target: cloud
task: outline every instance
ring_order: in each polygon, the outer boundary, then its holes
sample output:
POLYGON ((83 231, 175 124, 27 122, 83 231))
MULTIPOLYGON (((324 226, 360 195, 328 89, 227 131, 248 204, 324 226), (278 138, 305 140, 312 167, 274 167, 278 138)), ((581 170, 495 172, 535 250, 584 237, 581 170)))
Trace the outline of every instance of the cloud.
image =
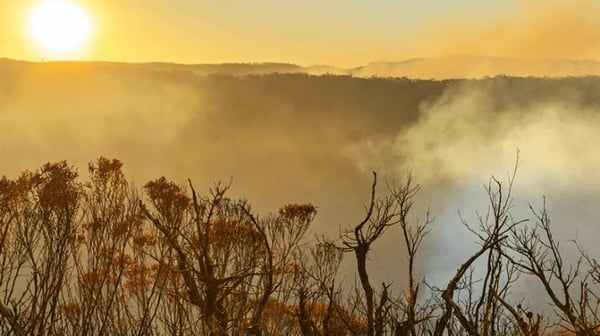
POLYGON ((477 17, 470 16, 454 17, 436 20, 421 32, 415 34, 411 41, 407 43, 400 55, 443 59, 443 62, 428 62, 416 63, 407 69, 408 76, 420 78, 477 77, 498 74, 548 76, 576 75, 598 73, 598 67, 593 64, 572 61, 600 60, 600 16, 596 15, 600 8, 600 4, 590 1, 521 1, 505 7, 514 9, 493 16, 477 17), (458 56, 486 56, 491 58, 480 60, 458 56), (560 60, 568 60, 572 63, 555 63, 560 60))

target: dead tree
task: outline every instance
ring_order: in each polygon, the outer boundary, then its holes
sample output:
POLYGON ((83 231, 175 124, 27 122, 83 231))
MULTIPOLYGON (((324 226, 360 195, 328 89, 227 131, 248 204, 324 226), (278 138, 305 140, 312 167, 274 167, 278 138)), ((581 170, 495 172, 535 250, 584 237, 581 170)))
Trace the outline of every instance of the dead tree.
POLYGON ((409 176, 404 186, 400 188, 392 187, 391 192, 397 207, 400 225, 405 244, 406 252, 408 260, 408 270, 407 274, 408 282, 404 306, 405 306, 406 319, 396 325, 396 333, 408 334, 408 330, 411 336, 417 336, 416 325, 430 316, 430 312, 425 312, 423 317, 418 317, 417 304, 419 290, 419 286, 415 280, 414 269, 416 256, 420 246, 424 238, 429 232, 429 225, 433 222, 428 210, 424 222, 420 223, 417 222, 414 227, 410 225, 408 216, 414 204, 414 198, 420 189, 419 185, 412 187, 412 177, 409 176))
MULTIPOLYGON (((474 229, 463 220, 468 229, 477 237, 480 247, 459 268, 443 290, 441 296, 443 303, 441 316, 437 320, 433 335, 442 336, 452 316, 454 316, 465 331, 472 336, 480 336, 495 335, 494 327, 501 316, 499 310, 502 306, 498 299, 505 296, 512 281, 510 276, 501 284, 501 275, 503 271, 503 250, 509 234, 518 226, 528 220, 516 220, 511 216, 512 202, 512 188, 518 165, 518 157, 514 169, 509 176, 507 185, 492 177, 486 188, 490 204, 487 214, 483 216, 479 215, 479 230, 474 229), (459 284, 464 281, 464 277, 478 259, 488 253, 480 293, 477 298, 470 296, 469 302, 465 303, 468 309, 455 300, 455 294, 459 289, 459 284)), ((473 282, 468 280, 467 287, 472 291, 473 282)))
POLYGON ((25 201, 24 197, 29 188, 28 177, 23 175, 19 180, 14 181, 10 180, 5 177, 0 178, 0 285, 2 294, 0 297, 0 315, 5 320, 0 322, 0 330, 4 333, 9 333, 13 332, 19 336, 25 335, 25 323, 19 320, 18 311, 11 309, 10 301, 14 300, 13 294, 16 290, 16 281, 24 269, 25 263, 21 261, 22 247, 17 238, 17 227, 21 206, 25 201), (26 188, 19 188, 20 184, 26 188))
POLYGON ((245 280, 257 273, 256 256, 260 254, 261 238, 242 208, 244 201, 234 201, 224 196, 230 186, 216 185, 207 199, 199 199, 190 181, 192 197, 188 197, 182 188, 162 178, 146 184, 145 189, 155 210, 154 214, 140 201, 140 207, 143 213, 162 234, 164 243, 171 249, 174 259, 172 263, 182 280, 182 284, 187 294, 185 300, 200 308, 203 320, 211 335, 218 336, 228 335, 230 319, 226 305, 231 294, 236 292, 245 280))
MULTIPOLYGON (((286 204, 280 208, 278 214, 262 219, 252 214, 248 206, 242 204, 241 209, 248 217, 254 226, 255 230, 259 235, 262 243, 263 253, 255 256, 262 260, 259 273, 255 274, 258 280, 256 304, 253 305, 248 331, 249 335, 258 336, 263 334, 261 326, 262 315, 274 293, 279 290, 285 296, 290 296, 295 287, 300 284, 294 282, 300 270, 295 270, 295 257, 300 251, 300 245, 316 214, 316 207, 311 204, 286 204), (291 283, 284 289, 285 282, 291 280, 291 283)), ((307 293, 299 292, 302 297, 307 293)), ((286 302, 287 297, 281 301, 286 302)))
POLYGON ((544 199, 544 203, 540 211, 530 207, 536 219, 535 227, 531 228, 523 228, 519 230, 513 230, 511 245, 517 256, 508 256, 513 263, 523 272, 537 278, 556 310, 562 326, 579 336, 594 336, 599 334, 600 322, 598 315, 599 304, 598 297, 592 290, 589 285, 594 273, 593 265, 587 272, 582 269, 582 264, 587 255, 583 254, 573 263, 565 262, 559 243, 555 238, 551 229, 551 223, 544 199))
POLYGON ((516 324, 518 331, 524 336, 538 336, 543 335, 542 316, 541 314, 535 314, 529 310, 524 309, 520 303, 516 304, 516 307, 507 302, 504 298, 498 296, 497 299, 504 307, 509 313, 512 318, 512 322, 516 324))
POLYGON ((342 333, 335 325, 335 320, 339 318, 339 301, 340 290, 336 281, 336 277, 345 251, 336 246, 334 242, 325 238, 318 238, 318 242, 309 248, 308 255, 299 254, 299 263, 302 267, 302 280, 298 285, 297 309, 296 316, 300 326, 300 330, 303 336, 316 335, 328 336, 342 333))
POLYGON ((366 212, 365 218, 353 229, 347 229, 342 236, 342 241, 347 252, 354 252, 357 263, 357 269, 366 304, 367 335, 370 336, 376 335, 375 325, 376 321, 375 310, 376 306, 374 290, 370 282, 367 267, 367 256, 372 244, 383 235, 387 229, 399 223, 398 214, 395 207, 394 197, 390 196, 377 199, 376 196, 377 174, 373 171, 373 181, 370 202, 366 212))

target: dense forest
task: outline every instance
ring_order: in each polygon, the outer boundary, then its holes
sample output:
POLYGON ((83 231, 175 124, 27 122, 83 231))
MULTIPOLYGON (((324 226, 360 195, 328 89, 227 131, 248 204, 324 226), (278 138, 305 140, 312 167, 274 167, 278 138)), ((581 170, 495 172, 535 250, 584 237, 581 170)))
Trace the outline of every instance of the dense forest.
POLYGON ((125 178, 120 160, 101 158, 89 164, 86 179, 65 161, 46 164, 34 171, 23 171, 16 179, 0 178, 0 283, 1 287, 0 328, 3 334, 26 335, 362 335, 537 335, 565 331, 580 335, 598 335, 598 292, 600 265, 582 246, 574 264, 563 258, 563 245, 554 237, 550 218, 544 204, 540 209, 531 207, 530 217, 518 218, 513 215, 513 186, 519 163, 504 181, 492 177, 487 185, 488 209, 480 214, 478 223, 463 221, 478 244, 441 288, 426 282, 426 274, 416 274, 422 241, 427 240, 435 217, 428 212, 415 221, 412 211, 420 187, 410 178, 381 187, 374 172, 371 188, 364 188, 369 197, 363 216, 332 237, 312 235, 311 226, 319 208, 312 204, 285 204, 272 213, 258 214, 248 200, 229 198, 230 183, 216 183, 201 193, 190 179, 184 186, 163 177, 149 181, 140 190, 125 178), (397 251, 388 251, 404 261, 403 279, 389 279, 375 284, 370 276, 370 253, 393 226, 402 232, 397 251), (521 278, 531 278, 544 290, 550 309, 527 306, 527 298, 512 295, 512 286, 521 278), (357 274, 354 282, 338 273, 343 259, 351 260, 357 274), (390 284, 400 281, 407 287, 395 291, 390 284))

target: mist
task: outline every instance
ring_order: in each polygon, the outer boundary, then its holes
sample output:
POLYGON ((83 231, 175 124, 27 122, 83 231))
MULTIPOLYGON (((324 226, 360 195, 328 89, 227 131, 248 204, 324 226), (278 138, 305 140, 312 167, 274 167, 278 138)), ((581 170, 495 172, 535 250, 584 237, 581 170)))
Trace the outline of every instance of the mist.
MULTIPOLYGON (((409 172, 422 187, 415 215, 422 219, 428 207, 436 218, 418 270, 420 274, 443 282, 469 252, 474 238, 461 227, 459 213, 475 224, 475 211, 486 211, 487 201, 484 186, 492 175, 502 180, 513 170, 518 150, 520 159, 515 186, 515 216, 531 217, 528 204, 539 207, 545 195, 559 240, 575 239, 592 252, 599 229, 596 224, 600 163, 595 145, 600 142, 599 78, 524 78, 498 77, 479 80, 416 80, 404 78, 359 78, 347 75, 317 75, 290 73, 254 73, 251 66, 227 72, 161 64, 71 63, 32 63, 5 61, 0 62, 0 141, 0 173, 15 177, 22 170, 33 170, 49 161, 68 160, 84 176, 87 163, 100 156, 121 159, 126 174, 139 185, 161 176, 183 183, 190 177, 198 190, 207 190, 215 180, 232 181, 232 196, 248 198, 260 213, 266 213, 287 202, 311 202, 319 208, 313 233, 335 237, 342 228, 360 223, 368 199, 372 170, 383 176, 378 192, 385 192, 385 181, 401 181, 409 172)), ((373 249, 374 278, 403 282, 399 232, 392 230, 373 249)))
MULTIPOLYGON (((574 264, 580 254, 574 241, 595 256, 599 251, 596 240, 600 232, 596 223, 600 213, 596 205, 600 199, 596 187, 599 182, 600 160, 597 155, 600 119, 598 112, 598 100, 592 94, 598 86, 598 78, 539 79, 498 77, 479 81, 454 81, 438 96, 419 105, 419 117, 414 123, 392 136, 373 136, 348 147, 347 151, 362 171, 376 170, 390 176, 399 176, 408 171, 424 186, 424 196, 436 216, 436 223, 424 250, 425 263, 421 271, 432 284, 444 286, 456 269, 477 247, 473 235, 461 222, 467 222, 473 229, 479 226, 479 215, 485 216, 489 203, 485 187, 492 176, 506 185, 516 168, 516 179, 513 187, 514 205, 512 212, 515 220, 527 219, 536 220, 529 208, 541 211, 545 201, 551 215, 555 236, 561 241, 566 262, 574 264)), ((547 302, 543 292, 528 277, 523 277, 514 288, 514 296, 527 298, 528 304, 543 308, 547 302)), ((381 265, 394 265, 394 257, 382 259, 381 265)), ((394 244, 390 242, 386 250, 393 248, 394 244)))
POLYGON ((585 0, 567 1, 561 0, 541 1, 508 1, 504 4, 511 10, 500 10, 492 15, 475 15, 468 13, 450 16, 430 23, 420 31, 415 33, 392 60, 396 60, 411 57, 415 62, 406 63, 402 66, 410 77, 427 78, 468 78, 500 75, 545 77, 598 75, 598 67, 595 61, 600 58, 599 42, 600 38, 599 20, 596 14, 599 8, 597 2, 585 0))

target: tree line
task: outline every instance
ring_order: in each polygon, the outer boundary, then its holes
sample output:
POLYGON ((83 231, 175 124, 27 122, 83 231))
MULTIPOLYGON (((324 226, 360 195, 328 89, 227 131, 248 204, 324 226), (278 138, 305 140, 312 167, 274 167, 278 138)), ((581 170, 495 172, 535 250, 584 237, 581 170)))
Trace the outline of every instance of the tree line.
POLYGON ((147 183, 139 190, 125 178, 120 160, 100 158, 88 165, 88 178, 82 182, 76 169, 64 161, 46 164, 34 172, 26 171, 14 179, 0 178, 0 332, 5 335, 356 335, 434 336, 451 335, 491 336, 510 335, 536 336, 559 331, 588 336, 600 334, 598 283, 600 279, 600 263, 579 246, 579 256, 575 263, 565 261, 560 243, 554 238, 548 210, 531 207, 531 218, 514 218, 512 190, 517 166, 505 181, 491 178, 486 188, 489 204, 488 212, 478 215, 478 223, 463 221, 479 244, 441 287, 425 282, 426 275, 415 274, 419 249, 432 228, 433 217, 428 212, 420 222, 411 214, 419 188, 409 176, 402 184, 388 183, 385 192, 379 193, 375 172, 364 217, 343 229, 338 237, 311 237, 311 225, 318 210, 313 204, 285 204, 272 214, 258 215, 247 200, 228 197, 229 184, 215 183, 206 194, 199 194, 190 179, 184 186, 162 177, 147 183), (403 250, 394 252, 406 260, 405 279, 390 279, 376 286, 369 276, 369 254, 374 245, 392 227, 400 228, 403 250), (552 310, 526 306, 526 298, 513 297, 511 290, 520 276, 535 279, 546 295, 552 310), (339 273, 343 257, 352 259, 357 276, 354 284, 345 283, 339 273), (407 286, 395 294, 390 282, 403 280, 407 286))

